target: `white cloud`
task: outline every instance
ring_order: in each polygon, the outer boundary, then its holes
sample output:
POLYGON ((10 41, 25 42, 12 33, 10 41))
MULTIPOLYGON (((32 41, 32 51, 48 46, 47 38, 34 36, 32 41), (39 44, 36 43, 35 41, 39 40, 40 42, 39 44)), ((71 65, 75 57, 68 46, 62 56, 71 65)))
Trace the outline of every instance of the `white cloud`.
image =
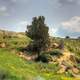
POLYGON ((22 21, 16 24, 16 29, 15 27, 16 30, 14 31, 21 32, 26 31, 27 27, 28 24, 30 24, 26 21, 22 21))
POLYGON ((49 35, 52 36, 56 36, 56 34, 58 30, 59 29, 51 27, 50 29, 49 27, 49 35))
POLYGON ((7 11, 7 7, 3 6, 0 7, 0 12, 4 12, 7 11))
POLYGON ((61 23, 62 27, 68 30, 75 32, 80 32, 80 16, 75 16, 70 19, 71 20, 65 21, 61 23))
POLYGON ((9 16, 8 10, 6 6, 1 6, 0 9, 0 16, 9 16))

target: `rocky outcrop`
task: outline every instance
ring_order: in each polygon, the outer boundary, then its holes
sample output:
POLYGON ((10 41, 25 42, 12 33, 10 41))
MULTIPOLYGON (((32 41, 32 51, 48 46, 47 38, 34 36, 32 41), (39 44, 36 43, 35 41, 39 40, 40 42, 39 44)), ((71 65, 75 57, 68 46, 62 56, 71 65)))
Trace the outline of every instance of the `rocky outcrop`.
POLYGON ((6 43, 2 42, 1 44, 0 42, 0 48, 5 48, 6 47, 6 43))
POLYGON ((37 59, 37 55, 28 55, 22 52, 18 52, 17 55, 22 58, 29 61, 31 60, 35 60, 36 57, 37 59))
POLYGON ((64 73, 70 71, 71 71, 71 72, 74 77, 78 77, 77 76, 80 72, 80 70, 77 66, 78 63, 74 54, 75 53, 71 53, 68 51, 64 51, 63 53, 63 57, 62 55, 59 59, 57 59, 58 64, 59 63, 60 68, 58 72, 56 73, 64 73))

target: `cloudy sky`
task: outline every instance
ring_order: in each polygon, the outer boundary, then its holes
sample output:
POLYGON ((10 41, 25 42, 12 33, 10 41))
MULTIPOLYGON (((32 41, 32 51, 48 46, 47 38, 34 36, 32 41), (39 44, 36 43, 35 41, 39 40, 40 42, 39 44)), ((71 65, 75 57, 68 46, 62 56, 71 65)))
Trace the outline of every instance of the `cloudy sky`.
POLYGON ((32 19, 32 17, 36 16, 40 16, 41 15, 45 16, 46 20, 46 24, 48 25, 50 29, 49 32, 51 36, 58 36, 62 37, 67 36, 67 35, 72 37, 76 37, 80 36, 80 0, 0 0, 0 29, 10 30, 13 31, 17 31, 17 32, 21 31, 25 31, 26 29, 26 25, 31 23, 32 19))

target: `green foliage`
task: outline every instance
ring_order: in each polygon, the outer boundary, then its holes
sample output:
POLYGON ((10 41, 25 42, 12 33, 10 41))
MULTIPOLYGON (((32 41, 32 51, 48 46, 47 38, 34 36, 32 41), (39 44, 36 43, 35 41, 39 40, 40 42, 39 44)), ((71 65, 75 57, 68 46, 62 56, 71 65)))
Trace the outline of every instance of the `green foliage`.
POLYGON ((69 50, 69 51, 73 53, 77 56, 80 56, 80 39, 66 39, 62 38, 64 39, 58 38, 54 38, 54 40, 53 38, 54 42, 60 43, 61 40, 63 40, 64 44, 64 48, 69 50))
MULTIPOLYGON (((12 75, 13 77, 10 77, 10 80, 26 80, 27 79, 27 80, 32 80, 30 78, 34 78, 35 76, 37 76, 37 72, 35 68, 35 64, 30 63, 20 58, 14 54, 12 54, 10 50, 7 50, 7 49, 0 49, 0 69, 4 69, 4 70, 9 71, 10 74, 9 75, 12 75), (15 79, 12 79, 12 78, 15 78, 15 79), (32 75, 32 77, 30 75, 32 75), (17 77, 18 79, 16 79, 17 77), (23 79, 24 77, 25 79, 23 79), (6 53, 5 53, 6 52, 6 53), (3 63, 4 63, 4 64, 3 63), (28 78, 28 79, 27 78, 28 78)), ((3 73, 3 75, 6 75, 6 73, 5 74, 3 73)))
POLYGON ((41 53, 37 59, 35 60, 40 61, 47 63, 51 61, 52 61, 52 56, 60 57, 62 54, 61 50, 57 49, 52 50, 54 51, 45 52, 41 53))
POLYGON ((33 40, 32 45, 33 43, 33 48, 37 53, 41 53, 39 52, 43 50, 47 47, 48 47, 49 40, 49 36, 48 31, 49 30, 45 23, 45 18, 42 16, 37 17, 39 18, 35 17, 33 19, 32 24, 27 26, 27 29, 26 34, 33 40))
POLYGON ((31 40, 29 37, 28 37, 23 33, 24 34, 18 33, 13 32, 15 33, 11 32, 3 31, 0 31, 0 43, 5 43, 6 44, 6 48, 15 48, 24 47, 28 45, 31 40), (6 35, 3 34, 3 32, 7 34, 9 34, 4 38, 2 38, 6 35), (18 38, 18 35, 22 35, 21 39, 19 36, 18 38), (10 38, 10 36, 11 36, 11 37, 10 38))
POLYGON ((67 36, 64 38, 68 39, 71 37, 67 36))
POLYGON ((73 53, 75 53, 75 55, 80 56, 80 40, 76 39, 68 39, 70 40, 64 39, 64 43, 65 47, 66 48, 73 53))
POLYGON ((42 78, 44 78, 46 80, 52 80, 54 77, 55 76, 55 80, 58 76, 59 78, 59 75, 57 75, 56 72, 58 69, 57 64, 51 64, 37 63, 29 61, 25 61, 25 60, 20 58, 17 56, 15 55, 17 54, 12 54, 10 50, 6 49, 0 49, 0 70, 4 71, 2 72, 4 73, 0 75, 3 76, 5 75, 6 77, 5 76, 6 79, 4 80, 33 80, 39 76, 42 78), (9 75, 6 74, 7 72, 8 74, 9 75), (55 75, 56 74, 56 77, 55 75))
POLYGON ((49 52, 50 55, 54 56, 58 56, 58 57, 62 55, 62 54, 61 50, 57 49, 53 49, 55 50, 49 52))
POLYGON ((45 22, 44 24, 45 18, 42 16, 37 17, 39 18, 35 17, 33 19, 32 24, 27 26, 28 32, 27 33, 30 38, 34 40, 45 39, 49 36, 48 32, 48 28, 45 24, 45 22))
POLYGON ((43 53, 40 55, 39 56, 36 60, 36 61, 40 61, 46 63, 47 63, 52 60, 50 54, 43 53))

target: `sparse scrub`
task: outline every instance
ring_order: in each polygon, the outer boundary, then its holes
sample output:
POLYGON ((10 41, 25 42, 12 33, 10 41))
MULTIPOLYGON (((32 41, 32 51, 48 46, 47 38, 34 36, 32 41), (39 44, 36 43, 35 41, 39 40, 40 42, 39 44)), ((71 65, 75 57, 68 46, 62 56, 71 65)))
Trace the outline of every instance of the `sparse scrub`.
MULTIPOLYGON (((8 45, 7 46, 6 48, 0 48, 0 68, 1 78, 5 76, 5 79, 3 80, 29 80, 38 79, 40 78, 46 80, 78 80, 80 79, 73 78, 71 73, 67 73, 69 72, 65 73, 59 74, 57 72, 59 69, 60 68, 58 63, 44 63, 40 61, 41 62, 27 61, 25 60, 16 55, 16 52, 21 51, 22 48, 28 45, 31 40, 30 38, 26 37, 26 35, 24 35, 24 38, 18 37, 16 37, 12 36, 11 38, 7 38, 3 39, 1 34, 0 38, 1 36, 0 41, 1 43, 4 42, 8 45), (12 51, 15 50, 14 53, 15 53, 14 55, 12 51)), ((80 40, 76 39, 63 39, 65 47, 66 48, 70 51, 74 53, 76 56, 80 57, 80 40)), ((62 55, 61 50, 59 49, 54 49, 50 52, 44 52, 43 54, 41 53, 43 59, 45 59, 45 58, 50 61, 51 58, 49 57, 54 56, 58 56, 62 55)), ((59 43, 61 39, 62 38, 53 38, 54 41, 53 42, 59 43)), ((77 65, 80 69, 80 64, 78 64, 77 65)))
POLYGON ((50 55, 54 56, 58 56, 58 57, 62 55, 62 54, 61 50, 57 49, 54 50, 50 52, 49 51, 50 55))
POLYGON ((50 54, 44 53, 42 53, 36 60, 36 61, 40 61, 46 63, 47 63, 52 60, 50 54))

